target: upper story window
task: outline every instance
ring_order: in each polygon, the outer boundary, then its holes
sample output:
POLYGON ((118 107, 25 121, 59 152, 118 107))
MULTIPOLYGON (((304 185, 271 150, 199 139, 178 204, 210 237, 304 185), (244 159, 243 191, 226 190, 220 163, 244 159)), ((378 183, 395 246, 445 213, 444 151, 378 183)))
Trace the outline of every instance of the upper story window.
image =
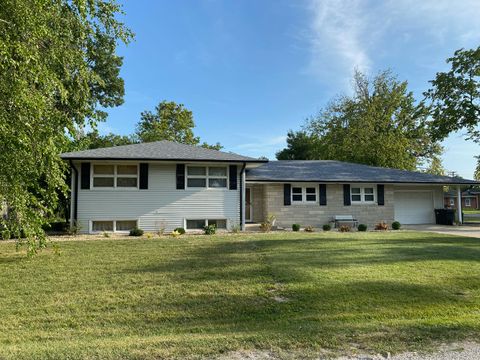
POLYGON ((293 186, 292 189, 292 203, 315 203, 317 200, 317 187, 311 186, 293 186))
POLYGON ((138 188, 138 165, 120 165, 94 164, 92 173, 93 181, 93 188, 138 188))
POLYGON ((227 167, 223 166, 187 166, 187 188, 227 188, 228 178, 227 167))
POLYGON ((351 189, 351 202, 354 203, 371 203, 375 202, 375 190, 373 186, 352 186, 351 189))
POLYGON ((467 207, 471 207, 471 200, 470 198, 466 198, 465 201, 465 206, 467 207))

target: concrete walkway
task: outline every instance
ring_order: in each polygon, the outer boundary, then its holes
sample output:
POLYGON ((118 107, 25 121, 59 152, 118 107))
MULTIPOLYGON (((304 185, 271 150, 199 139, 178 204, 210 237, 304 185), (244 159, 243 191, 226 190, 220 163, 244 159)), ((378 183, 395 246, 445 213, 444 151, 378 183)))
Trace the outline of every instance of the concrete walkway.
POLYGON ((472 237, 476 238, 480 238, 480 224, 478 225, 464 225, 458 226, 436 225, 404 225, 403 228, 409 230, 430 232, 453 235, 472 237))

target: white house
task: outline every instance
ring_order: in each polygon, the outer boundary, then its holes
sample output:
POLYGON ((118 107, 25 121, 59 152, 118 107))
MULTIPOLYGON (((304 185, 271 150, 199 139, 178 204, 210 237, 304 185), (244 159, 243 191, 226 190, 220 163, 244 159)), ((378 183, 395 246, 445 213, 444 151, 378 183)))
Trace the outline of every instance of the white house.
POLYGON ((289 227, 294 223, 318 227, 330 221, 335 215, 352 215, 361 223, 372 225, 381 221, 391 222, 397 220, 405 224, 435 223, 434 208, 443 208, 443 185, 460 186, 478 184, 474 181, 335 161, 269 161, 167 141, 153 142, 65 153, 60 156, 70 162, 72 170, 70 221, 79 225, 81 233, 91 233, 105 231, 127 231, 136 226, 147 231, 156 231, 163 228, 168 232, 180 226, 188 230, 197 230, 208 224, 214 224, 220 229, 227 229, 237 225, 244 228, 246 222, 262 222, 270 213, 275 215, 279 226, 289 227))

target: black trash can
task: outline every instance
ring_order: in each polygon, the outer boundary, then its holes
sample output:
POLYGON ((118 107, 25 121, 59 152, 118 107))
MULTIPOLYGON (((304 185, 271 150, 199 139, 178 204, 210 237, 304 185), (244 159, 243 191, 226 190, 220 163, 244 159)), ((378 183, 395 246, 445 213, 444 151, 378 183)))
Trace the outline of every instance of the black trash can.
POLYGON ((455 221, 455 210, 453 209, 435 209, 435 212, 436 224, 445 225, 453 225, 455 221))

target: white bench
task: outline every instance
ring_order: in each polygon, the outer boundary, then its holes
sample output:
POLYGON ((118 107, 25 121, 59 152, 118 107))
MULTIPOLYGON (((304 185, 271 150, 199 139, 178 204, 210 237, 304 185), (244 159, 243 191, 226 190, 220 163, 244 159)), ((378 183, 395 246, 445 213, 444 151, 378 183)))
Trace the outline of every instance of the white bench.
POLYGON ((340 225, 345 224, 355 227, 359 226, 358 225, 358 223, 357 219, 354 218, 353 215, 335 215, 333 219, 333 220, 335 224, 335 228, 339 227, 340 225))

